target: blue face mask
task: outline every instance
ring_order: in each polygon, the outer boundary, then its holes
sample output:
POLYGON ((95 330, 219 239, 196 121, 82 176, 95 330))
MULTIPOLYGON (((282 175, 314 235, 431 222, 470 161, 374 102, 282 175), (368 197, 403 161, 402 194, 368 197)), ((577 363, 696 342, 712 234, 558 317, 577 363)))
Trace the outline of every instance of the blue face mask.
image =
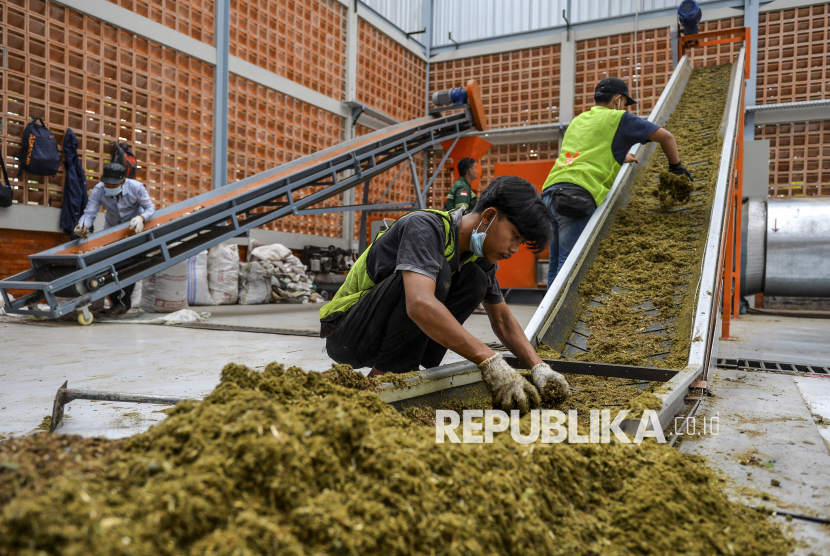
POLYGON ((105 194, 108 196, 114 197, 119 195, 122 191, 122 186, 119 186, 119 187, 111 189, 105 187, 105 194))
POLYGON ((484 254, 483 247, 487 232, 495 219, 495 216, 488 225, 487 229, 483 233, 478 231, 479 226, 480 228, 481 222, 471 236, 470 245, 471 249, 476 256, 480 258, 484 258, 484 254))

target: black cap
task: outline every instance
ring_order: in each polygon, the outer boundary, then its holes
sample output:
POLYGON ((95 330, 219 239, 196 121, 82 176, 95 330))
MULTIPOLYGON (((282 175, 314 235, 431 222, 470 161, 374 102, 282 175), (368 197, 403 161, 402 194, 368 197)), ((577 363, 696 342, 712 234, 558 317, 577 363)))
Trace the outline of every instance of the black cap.
POLYGON ((629 94, 629 90, 627 84, 622 79, 614 77, 609 77, 600 81, 596 87, 595 94, 600 93, 622 94, 627 100, 625 105, 628 106, 638 103, 629 94))
POLYGON ((110 163, 105 165, 101 181, 106 184, 121 184, 126 177, 126 170, 124 166, 118 163, 110 163))

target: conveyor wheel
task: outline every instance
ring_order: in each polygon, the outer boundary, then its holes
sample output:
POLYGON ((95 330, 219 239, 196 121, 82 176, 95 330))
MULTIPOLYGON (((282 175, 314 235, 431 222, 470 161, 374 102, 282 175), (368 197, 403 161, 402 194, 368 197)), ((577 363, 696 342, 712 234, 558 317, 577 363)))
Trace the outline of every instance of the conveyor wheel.
POLYGON ((88 308, 84 308, 83 310, 78 312, 78 321, 80 325, 86 326, 90 325, 93 321, 93 316, 91 312, 89 312, 88 308))
MULTIPOLYGON (((33 321, 40 321, 44 318, 42 316, 34 315, 30 315, 29 318, 33 321)), ((38 308, 37 304, 32 304, 27 306, 27 307, 30 311, 34 311, 38 310, 38 308)))

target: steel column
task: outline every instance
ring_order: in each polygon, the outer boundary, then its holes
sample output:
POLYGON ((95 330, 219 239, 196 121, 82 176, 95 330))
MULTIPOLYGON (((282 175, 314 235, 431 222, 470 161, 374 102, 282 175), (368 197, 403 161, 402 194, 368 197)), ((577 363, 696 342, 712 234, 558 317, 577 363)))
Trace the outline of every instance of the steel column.
MULTIPOLYGON (((744 0, 744 24, 749 30, 748 43, 746 46, 749 58, 749 76, 746 81, 744 98, 746 103, 745 106, 754 106, 756 102, 757 66, 759 12, 760 8, 759 4, 759 0, 744 0)), ((744 131, 749 140, 754 140, 755 113, 748 113, 745 118, 744 131)))
POLYGON ((229 60, 230 0, 216 0, 214 9, 216 60, 214 83, 214 126, 212 172, 213 188, 217 189, 227 184, 228 124, 229 60))
MULTIPOLYGON (((361 211, 358 243, 358 251, 361 255, 365 250, 367 246, 366 233, 367 235, 367 219, 368 215, 366 210, 361 211)), ((363 205, 369 205, 369 198, 371 183, 371 179, 364 182, 363 195, 363 205)))
MULTIPOLYGON (((356 101, 356 87, 358 67, 359 43, 359 25, 356 2, 348 2, 346 17, 346 52, 345 75, 345 102, 356 101)), ((354 231, 355 216, 353 212, 347 212, 344 216, 342 222, 342 237, 348 241, 349 248, 354 248, 354 231)), ((353 116, 354 112, 350 111, 350 115, 344 121, 344 131, 343 136, 345 142, 355 138, 353 116)), ((354 189, 349 189, 342 194, 342 205, 355 205, 354 189)))
MULTIPOLYGON (((433 20, 434 0, 423 0, 422 18, 423 22, 423 28, 426 29, 424 40, 425 40, 424 47, 426 59, 425 103, 425 115, 429 115, 430 105, 430 82, 431 60, 431 51, 433 39, 433 20)), ((428 162, 429 156, 425 151, 423 165, 424 181, 427 181, 428 171, 428 162)))

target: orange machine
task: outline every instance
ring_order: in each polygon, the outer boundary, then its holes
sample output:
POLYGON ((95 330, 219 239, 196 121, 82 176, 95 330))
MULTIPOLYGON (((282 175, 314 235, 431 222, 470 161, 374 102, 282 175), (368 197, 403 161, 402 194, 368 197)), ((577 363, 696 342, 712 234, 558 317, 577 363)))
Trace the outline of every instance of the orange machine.
MULTIPOLYGON (((548 259, 548 250, 536 255, 525 246, 521 246, 519 251, 508 260, 500 262, 496 275, 502 289, 515 288, 546 288, 546 282, 537 282, 537 264, 539 259, 548 259)), ((495 163, 494 176, 512 175, 520 177, 535 185, 540 192, 545 181, 553 165, 554 160, 542 160, 537 161, 506 163, 495 163)))

